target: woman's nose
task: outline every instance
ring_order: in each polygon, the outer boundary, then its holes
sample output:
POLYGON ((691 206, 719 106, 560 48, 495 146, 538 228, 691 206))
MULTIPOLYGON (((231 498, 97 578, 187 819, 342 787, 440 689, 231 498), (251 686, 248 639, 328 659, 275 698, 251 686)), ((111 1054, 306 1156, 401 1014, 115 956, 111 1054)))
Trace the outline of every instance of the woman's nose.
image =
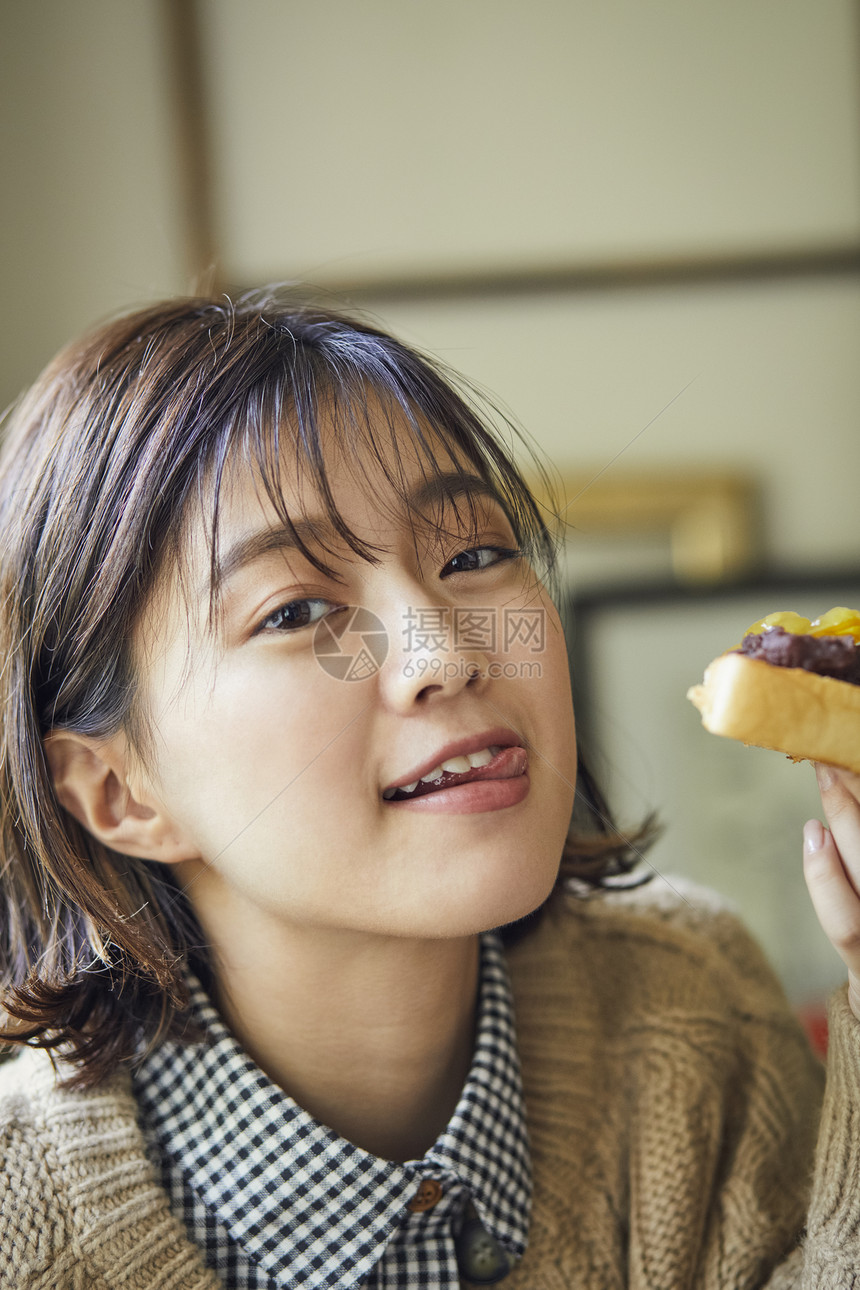
POLYGON ((415 705, 454 695, 467 688, 481 692, 487 684, 489 660, 484 652, 458 637, 453 607, 430 604, 402 606, 392 617, 388 656, 380 673, 380 685, 388 703, 402 711, 415 705))

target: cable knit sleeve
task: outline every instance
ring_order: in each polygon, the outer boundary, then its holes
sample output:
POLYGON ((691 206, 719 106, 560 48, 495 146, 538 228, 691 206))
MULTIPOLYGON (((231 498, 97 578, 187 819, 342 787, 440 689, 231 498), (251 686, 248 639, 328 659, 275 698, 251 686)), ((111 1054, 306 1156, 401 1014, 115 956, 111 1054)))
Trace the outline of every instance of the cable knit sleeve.
MULTIPOLYGON (((11 1091, 0 1098, 0 1225, 2 1256, 0 1260, 0 1287, 4 1289, 35 1284, 43 1271, 54 1262, 57 1252, 68 1248, 71 1242, 64 1215, 54 1187, 56 1172, 52 1167, 50 1147, 36 1125, 37 1115, 26 1096, 11 1091)), ((9 1067, 4 1072, 8 1082, 9 1067)))
POLYGON ((845 985, 832 996, 829 1006, 829 1040, 825 1087, 812 1160, 806 1166, 804 1134, 817 1108, 816 1080, 809 1077, 810 1061, 788 1039, 787 1027, 795 1024, 767 961, 742 924, 730 915, 719 914, 709 932, 737 973, 738 995, 729 1005, 737 1020, 739 1037, 753 1056, 737 1148, 725 1179, 716 1178, 711 1208, 718 1218, 720 1254, 706 1283, 715 1290, 731 1284, 758 1286, 756 1278, 727 1279, 727 1258, 734 1247, 741 1262, 751 1246, 750 1222, 761 1223, 764 1242, 768 1212, 774 1213, 774 1228, 778 1230, 778 1196, 764 1204, 768 1185, 781 1184, 787 1196, 808 1178, 807 1201, 801 1230, 763 1283, 767 1290, 849 1290, 860 1285, 860 1023, 851 1012, 845 985), (744 1174, 749 1174, 748 1211, 736 1204, 744 1174), (772 1009, 773 1025, 761 1031, 761 1002, 772 1009), (794 1122, 798 1127, 789 1142, 784 1130, 794 1122), (733 1204, 729 1202, 733 1183, 736 1187, 733 1204))
POLYGON ((510 953, 534 1172, 534 1205, 528 1252, 509 1284, 534 1289, 575 1285, 606 1290, 839 1290, 860 1284, 860 1029, 841 991, 834 1000, 828 1077, 812 1051, 765 956, 734 913, 703 889, 658 879, 639 891, 555 904, 538 930, 510 953))
POLYGON ((0 1290, 140 1290, 218 1290, 219 1282, 170 1210, 169 1199, 157 1181, 145 1151, 128 1076, 120 1072, 95 1088, 75 1092, 59 1085, 47 1054, 27 1049, 0 1071, 0 1290))
POLYGON ((805 1290, 843 1290, 860 1285, 860 1023, 851 1012, 845 985, 830 1000, 827 1081, 816 1154, 814 1176, 802 1260, 794 1259, 794 1266, 801 1273, 792 1281, 772 1281, 773 1290, 796 1285, 805 1290))

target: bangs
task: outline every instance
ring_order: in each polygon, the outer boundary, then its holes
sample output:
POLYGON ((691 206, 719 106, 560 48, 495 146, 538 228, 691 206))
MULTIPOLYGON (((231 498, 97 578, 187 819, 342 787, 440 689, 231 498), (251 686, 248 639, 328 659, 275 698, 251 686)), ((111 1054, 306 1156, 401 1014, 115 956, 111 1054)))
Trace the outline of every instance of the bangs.
MULTIPOLYGON (((501 445, 499 423, 528 447, 521 432, 461 380, 388 338, 352 330, 347 343, 310 346, 298 343, 284 327, 281 334, 290 337, 289 362, 274 365, 236 402, 198 458, 194 492, 208 525, 210 623, 217 619, 223 573, 219 540, 219 522, 223 493, 238 473, 250 476, 303 556, 326 577, 339 578, 333 561, 343 543, 361 559, 376 564, 385 548, 357 535, 342 517, 331 484, 332 457, 378 508, 380 518, 408 522, 416 549, 419 531, 467 538, 480 532, 482 507, 494 501, 502 508, 523 556, 554 595, 558 546, 553 510, 543 512, 508 450, 501 445), (319 524, 291 512, 284 498, 297 492, 314 502, 319 524), (389 488, 380 490, 380 477, 389 488), (416 491, 416 469, 421 482, 416 491)), ((547 497, 553 490, 539 459, 532 452, 532 469, 547 497)))

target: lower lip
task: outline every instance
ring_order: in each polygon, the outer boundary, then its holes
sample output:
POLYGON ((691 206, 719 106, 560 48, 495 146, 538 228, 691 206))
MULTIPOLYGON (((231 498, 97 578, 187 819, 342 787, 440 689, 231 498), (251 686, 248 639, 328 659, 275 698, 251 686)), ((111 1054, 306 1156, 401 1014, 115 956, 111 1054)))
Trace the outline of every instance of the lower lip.
POLYGON ((473 781, 462 785, 453 785, 415 799, 385 803, 391 807, 412 812, 456 814, 480 813, 499 810, 516 805, 525 799, 530 789, 529 773, 525 772, 514 778, 473 781))

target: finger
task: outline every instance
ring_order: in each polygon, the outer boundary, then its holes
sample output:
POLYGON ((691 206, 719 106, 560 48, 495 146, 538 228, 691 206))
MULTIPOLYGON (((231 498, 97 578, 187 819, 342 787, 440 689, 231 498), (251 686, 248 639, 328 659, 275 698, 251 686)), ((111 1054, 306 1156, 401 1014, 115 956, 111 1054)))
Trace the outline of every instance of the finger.
POLYGON ((856 890, 860 891, 860 776, 818 763, 815 767, 823 807, 835 845, 856 890))
POLYGON ((804 876, 815 911, 824 931, 852 974, 860 976, 860 898, 846 871, 832 835, 818 820, 810 820, 804 827, 804 876))

